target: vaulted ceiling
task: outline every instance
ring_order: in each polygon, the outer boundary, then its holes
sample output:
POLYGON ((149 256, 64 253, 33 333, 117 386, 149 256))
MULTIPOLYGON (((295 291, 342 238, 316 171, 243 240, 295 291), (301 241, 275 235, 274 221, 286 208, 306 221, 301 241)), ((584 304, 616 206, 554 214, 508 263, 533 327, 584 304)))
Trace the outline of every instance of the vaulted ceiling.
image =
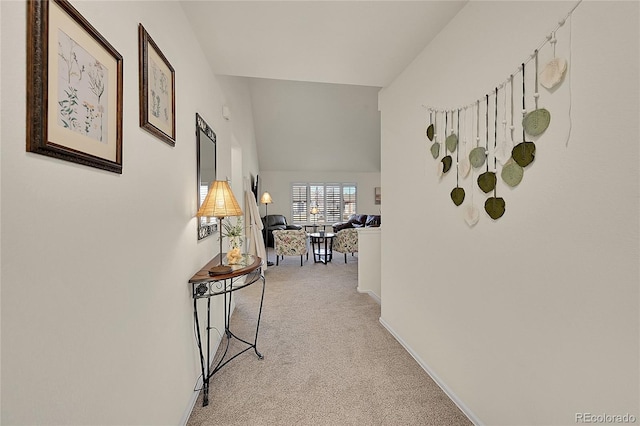
POLYGON ((380 131, 376 92, 390 83, 440 31, 467 2, 463 1, 182 1, 182 6, 215 74, 250 78, 256 137, 261 170, 298 170, 303 169, 369 171, 380 171, 380 131), (288 159, 274 154, 288 151, 288 159), (343 152, 342 160, 336 161, 336 152, 343 152), (307 158, 307 164, 301 163, 300 158, 307 158), (361 155, 372 152, 376 155, 361 155))

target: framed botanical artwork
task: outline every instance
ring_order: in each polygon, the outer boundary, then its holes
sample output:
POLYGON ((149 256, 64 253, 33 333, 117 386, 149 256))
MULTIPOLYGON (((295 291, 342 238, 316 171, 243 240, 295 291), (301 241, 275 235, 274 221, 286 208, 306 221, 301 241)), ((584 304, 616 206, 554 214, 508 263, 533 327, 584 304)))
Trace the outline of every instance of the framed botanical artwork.
POLYGON ((123 94, 123 58, 92 25, 66 0, 27 1, 27 74, 26 147, 27 151, 49 156, 122 174, 122 116, 123 94))
POLYGON ((164 55, 140 23, 138 28, 139 54, 140 126, 171 146, 175 146, 176 127, 175 122, 175 71, 164 55))

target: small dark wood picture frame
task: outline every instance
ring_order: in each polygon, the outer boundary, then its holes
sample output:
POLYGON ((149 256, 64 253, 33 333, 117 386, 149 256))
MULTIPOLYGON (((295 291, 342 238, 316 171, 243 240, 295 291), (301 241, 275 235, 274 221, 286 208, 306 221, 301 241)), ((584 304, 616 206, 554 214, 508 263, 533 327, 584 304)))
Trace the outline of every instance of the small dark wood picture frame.
POLYGON ((123 58, 105 38, 66 0, 26 1, 27 15, 27 50, 26 67, 27 71, 26 128, 26 151, 32 152, 117 173, 122 173, 122 150, 123 58))
POLYGON ((171 146, 175 146, 176 131, 175 118, 175 70, 140 22, 138 27, 139 55, 139 89, 140 109, 139 113, 140 127, 162 140, 171 146))

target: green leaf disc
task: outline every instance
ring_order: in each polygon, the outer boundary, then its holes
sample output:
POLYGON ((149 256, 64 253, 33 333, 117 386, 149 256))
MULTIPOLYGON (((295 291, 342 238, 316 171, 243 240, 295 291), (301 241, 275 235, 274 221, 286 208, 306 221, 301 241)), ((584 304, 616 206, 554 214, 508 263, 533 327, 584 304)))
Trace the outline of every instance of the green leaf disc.
POLYGON ((486 158, 485 148, 479 147, 477 147, 470 151, 469 158, 471 164, 474 168, 478 168, 484 165, 486 158))
POLYGON ((494 172, 485 172, 480 175, 477 180, 478 186, 482 189, 485 194, 491 191, 496 187, 496 183, 497 179, 494 172))
POLYGON ((433 143, 430 150, 434 159, 437 159, 439 156, 440 148, 440 144, 436 142, 437 143, 433 143))
POLYGON ((517 186, 522 180, 524 172, 524 169, 512 159, 508 159, 510 160, 502 167, 501 176, 504 182, 511 187, 517 186))
POLYGON ((426 132, 427 138, 431 141, 433 141, 434 133, 434 125, 432 124, 430 124, 427 129, 426 132))
POLYGON ((446 146, 450 153, 451 152, 455 152, 456 149, 458 144, 458 139, 457 135, 453 134, 452 134, 447 137, 445 142, 446 146))
POLYGON ((514 147, 512 151, 512 157, 519 166, 525 167, 534 161, 536 148, 534 142, 521 142, 514 147))
POLYGON ((503 198, 495 197, 489 197, 485 202, 485 210, 491 218, 495 220, 503 216, 505 212, 505 202, 503 198))
POLYGON ((465 193, 464 189, 460 187, 457 187, 452 190, 451 194, 451 198, 455 205, 458 206, 463 202, 465 197, 465 193))
POLYGON ((447 173, 451 168, 452 162, 452 157, 448 155, 441 160, 443 164, 443 173, 447 173))
POLYGON ((550 123, 550 114, 548 110, 543 108, 541 109, 537 109, 527 113, 523 119, 523 127, 526 133, 532 136, 537 136, 543 133, 548 127, 550 123))

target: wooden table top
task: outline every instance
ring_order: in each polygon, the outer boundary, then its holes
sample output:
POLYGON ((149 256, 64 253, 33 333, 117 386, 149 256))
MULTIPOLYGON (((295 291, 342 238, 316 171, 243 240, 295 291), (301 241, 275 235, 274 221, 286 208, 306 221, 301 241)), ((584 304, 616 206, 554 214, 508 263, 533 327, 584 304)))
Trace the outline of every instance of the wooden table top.
POLYGON ((334 235, 336 234, 327 232, 321 233, 317 232, 319 233, 310 233, 309 236, 313 238, 332 238, 336 236, 334 235))
MULTIPOLYGON (((196 283, 206 281, 214 281, 229 279, 250 273, 262 265, 262 259, 257 256, 249 254, 243 255, 244 259, 240 264, 230 265, 233 268, 231 272, 227 274, 221 274, 213 276, 209 275, 209 269, 220 264, 220 255, 217 255, 212 259, 187 282, 192 283, 196 283)), ((222 254, 224 257, 225 253, 222 254)))

